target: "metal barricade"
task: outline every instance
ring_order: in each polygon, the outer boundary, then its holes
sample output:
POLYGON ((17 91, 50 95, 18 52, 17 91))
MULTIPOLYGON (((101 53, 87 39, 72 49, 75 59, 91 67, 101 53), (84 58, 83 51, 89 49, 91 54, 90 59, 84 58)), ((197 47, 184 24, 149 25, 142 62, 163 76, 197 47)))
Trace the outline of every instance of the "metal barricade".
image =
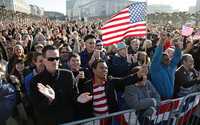
POLYGON ((195 111, 199 110, 199 107, 198 107, 200 103, 200 92, 196 92, 198 93, 193 93, 186 96, 185 96, 180 108, 181 109, 177 112, 176 117, 176 125, 192 125, 198 123, 199 118, 198 120, 198 118, 194 119, 194 117, 192 117, 195 112, 195 111))
POLYGON ((195 111, 199 109, 200 111, 200 92, 197 93, 193 93, 184 97, 173 99, 166 100, 161 102, 156 112, 154 112, 151 116, 145 117, 141 120, 142 119, 138 120, 138 116, 136 116, 135 110, 132 109, 118 112, 102 116, 87 119, 73 122, 64 124, 62 125, 199 125, 198 122, 200 122, 199 118, 197 117, 191 117, 194 113, 195 111), (110 122, 101 122, 105 120, 107 120, 110 122))
POLYGON ((110 114, 96 117, 83 120, 73 122, 64 124, 62 125, 139 125, 136 119, 137 119, 135 115, 135 110, 131 109, 129 110, 127 110, 123 111, 110 114), (103 120, 107 120, 110 122, 108 123, 103 123, 103 120))
POLYGON ((179 111, 181 104, 182 104, 183 98, 176 98, 178 99, 173 99, 162 101, 159 106, 156 112, 157 113, 155 113, 150 117, 149 118, 150 120, 152 125, 162 124, 163 125, 169 125, 173 124, 174 120, 174 113, 179 111))

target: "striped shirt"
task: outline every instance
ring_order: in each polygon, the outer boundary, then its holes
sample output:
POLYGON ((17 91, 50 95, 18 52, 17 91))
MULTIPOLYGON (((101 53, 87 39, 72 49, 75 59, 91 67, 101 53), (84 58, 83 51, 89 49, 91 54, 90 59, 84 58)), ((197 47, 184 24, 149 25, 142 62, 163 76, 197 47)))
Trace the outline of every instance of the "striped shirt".
POLYGON ((102 85, 98 86, 94 86, 93 89, 93 104, 94 114, 97 116, 101 115, 108 114, 108 109, 107 100, 105 92, 105 85, 102 85))

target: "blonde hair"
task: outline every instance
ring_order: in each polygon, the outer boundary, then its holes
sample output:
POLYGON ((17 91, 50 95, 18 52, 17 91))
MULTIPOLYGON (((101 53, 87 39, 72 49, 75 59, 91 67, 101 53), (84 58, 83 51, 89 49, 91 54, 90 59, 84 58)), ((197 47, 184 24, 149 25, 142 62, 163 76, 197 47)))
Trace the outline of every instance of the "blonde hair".
POLYGON ((117 46, 118 45, 114 44, 110 46, 109 46, 107 50, 107 53, 111 53, 114 48, 117 48, 117 46))
POLYGON ((151 44, 152 46, 152 41, 150 40, 145 40, 143 44, 142 49, 144 49, 148 46, 147 45, 151 44))

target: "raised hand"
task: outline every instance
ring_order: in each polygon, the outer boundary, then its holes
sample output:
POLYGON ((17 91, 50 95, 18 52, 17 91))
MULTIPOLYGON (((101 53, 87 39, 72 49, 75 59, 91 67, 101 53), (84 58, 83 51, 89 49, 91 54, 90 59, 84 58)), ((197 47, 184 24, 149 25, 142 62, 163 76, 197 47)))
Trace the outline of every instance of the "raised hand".
POLYGON ((162 44, 166 44, 164 43, 167 38, 167 36, 166 32, 162 32, 159 34, 160 38, 160 43, 162 44))
POLYGON ((128 63, 132 63, 132 58, 133 58, 132 54, 128 54, 127 57, 127 61, 128 63))
POLYGON ((101 58, 100 55, 101 51, 99 50, 95 50, 94 53, 96 55, 94 55, 96 59, 100 59, 101 58))
POLYGON ((48 85, 44 86, 42 83, 38 83, 37 86, 38 87, 38 91, 48 98, 50 102, 51 103, 55 98, 55 93, 53 89, 48 85))
POLYGON ((79 71, 79 73, 76 78, 77 79, 84 79, 85 78, 84 71, 79 71))
POLYGON ((183 49, 183 42, 179 40, 176 42, 174 42, 175 47, 180 48, 178 49, 183 49))
POLYGON ((19 83, 20 82, 18 78, 14 75, 10 75, 10 79, 12 83, 19 83))

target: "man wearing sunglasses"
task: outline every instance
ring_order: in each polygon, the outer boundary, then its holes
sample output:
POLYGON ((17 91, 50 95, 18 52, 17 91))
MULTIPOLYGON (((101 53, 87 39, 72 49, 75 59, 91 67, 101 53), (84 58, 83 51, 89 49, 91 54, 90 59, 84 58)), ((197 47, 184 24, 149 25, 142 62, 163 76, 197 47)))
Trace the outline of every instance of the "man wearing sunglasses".
POLYGON ((43 50, 43 58, 44 56, 43 62, 45 66, 46 67, 44 71, 32 78, 31 89, 30 93, 31 99, 32 102, 36 113, 37 125, 56 125, 61 124, 72 121, 74 120, 76 105, 77 101, 83 103, 84 103, 92 99, 92 98, 88 93, 84 93, 82 94, 78 97, 75 80, 73 75, 71 71, 66 70, 58 69, 59 65, 59 51, 56 47, 52 46, 46 46, 43 50))

